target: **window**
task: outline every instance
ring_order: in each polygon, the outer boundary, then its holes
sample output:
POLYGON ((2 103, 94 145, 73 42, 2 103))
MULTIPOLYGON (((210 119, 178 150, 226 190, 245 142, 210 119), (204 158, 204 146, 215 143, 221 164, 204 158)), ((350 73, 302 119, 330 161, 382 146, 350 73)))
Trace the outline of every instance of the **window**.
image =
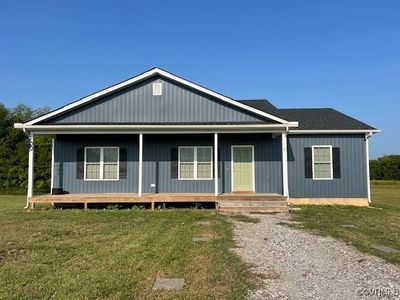
POLYGON ((156 96, 161 96, 162 94, 162 83, 160 82, 155 82, 155 84, 154 82, 152 86, 153 88, 153 95, 156 96))
POLYGON ((196 146, 198 147, 179 147, 179 164, 178 179, 184 180, 191 179, 212 179, 213 174, 212 171, 212 147, 196 146))
POLYGON ((313 170, 313 179, 322 180, 328 180, 333 178, 332 161, 332 146, 312 146, 312 156, 313 164, 312 163, 313 170))
POLYGON ((85 180, 119 180, 119 147, 85 147, 85 180))

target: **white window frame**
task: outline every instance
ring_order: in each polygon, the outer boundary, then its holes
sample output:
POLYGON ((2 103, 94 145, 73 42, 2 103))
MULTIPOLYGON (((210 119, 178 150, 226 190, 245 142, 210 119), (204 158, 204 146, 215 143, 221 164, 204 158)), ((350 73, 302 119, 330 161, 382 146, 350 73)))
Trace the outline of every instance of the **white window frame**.
POLYGON ((212 180, 214 179, 213 172, 213 151, 212 153, 213 147, 211 146, 179 146, 178 149, 178 180, 212 180), (197 164, 198 166, 197 157, 197 152, 198 148, 206 148, 210 149, 211 155, 211 168, 210 177, 208 178, 197 178, 197 164), (184 148, 194 149, 194 162, 193 160, 194 165, 193 169, 194 175, 193 173, 194 177, 192 178, 181 178, 180 167, 181 169, 181 162, 180 157, 181 149, 184 148))
POLYGON ((332 145, 312 145, 312 166, 313 180, 333 180, 333 160, 332 145), (315 163, 319 163, 314 161, 314 149, 317 148, 329 148, 330 152, 330 177, 328 178, 321 178, 315 177, 315 173, 314 169, 315 163))
POLYGON ((84 150, 84 180, 87 181, 118 181, 119 179, 120 159, 120 148, 116 146, 109 146, 105 147, 101 146, 92 146, 90 147, 85 147, 84 150), (98 179, 88 179, 87 176, 86 169, 87 161, 86 157, 87 153, 87 149, 100 149, 100 178, 98 179), (104 165, 109 163, 104 163, 104 149, 117 149, 118 156, 117 159, 117 178, 115 179, 104 179, 104 165))

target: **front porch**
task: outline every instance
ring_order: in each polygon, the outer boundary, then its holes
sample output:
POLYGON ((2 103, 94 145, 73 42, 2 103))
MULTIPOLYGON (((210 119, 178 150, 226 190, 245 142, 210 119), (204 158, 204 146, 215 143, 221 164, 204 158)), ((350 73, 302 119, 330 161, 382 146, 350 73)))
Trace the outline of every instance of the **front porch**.
POLYGON ((36 204, 83 204, 86 210, 89 204, 150 204, 152 210, 157 204, 170 203, 214 203, 216 208, 221 211, 288 211, 287 201, 287 197, 281 195, 276 193, 227 193, 220 194, 216 196, 212 193, 160 193, 152 194, 150 193, 141 195, 129 193, 98 193, 94 194, 73 194, 51 195, 42 195, 30 197, 29 202, 31 208, 34 208, 36 204))
POLYGON ((287 211, 288 188, 287 179, 287 138, 285 132, 276 132, 236 133, 228 133, 160 134, 153 133, 143 134, 62 134, 53 136, 52 150, 51 195, 34 196, 33 189, 34 174, 33 169, 33 135, 31 135, 31 148, 29 152, 28 193, 26 208, 34 208, 36 203, 59 204, 79 204, 86 208, 100 204, 144 204, 152 209, 163 203, 186 205, 190 203, 207 203, 221 211, 287 211), (107 148, 115 150, 116 162, 103 162, 107 148), (88 159, 88 149, 98 150, 101 163, 88 159), (93 164, 95 170, 100 171, 100 176, 93 176, 93 164), (104 166, 114 166, 111 171, 104 166), (107 170, 107 174, 115 179, 104 175, 107 170), (203 156, 200 161, 200 150, 203 156))

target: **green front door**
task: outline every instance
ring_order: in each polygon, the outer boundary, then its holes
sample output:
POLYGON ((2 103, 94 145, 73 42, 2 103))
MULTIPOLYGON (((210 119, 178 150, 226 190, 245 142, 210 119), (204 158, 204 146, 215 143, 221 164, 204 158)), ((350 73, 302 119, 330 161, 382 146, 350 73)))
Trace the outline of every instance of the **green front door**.
POLYGON ((232 158, 233 156, 232 165, 233 163, 232 170, 232 186, 233 184, 232 191, 237 192, 254 191, 254 175, 253 150, 253 146, 232 146, 232 158))

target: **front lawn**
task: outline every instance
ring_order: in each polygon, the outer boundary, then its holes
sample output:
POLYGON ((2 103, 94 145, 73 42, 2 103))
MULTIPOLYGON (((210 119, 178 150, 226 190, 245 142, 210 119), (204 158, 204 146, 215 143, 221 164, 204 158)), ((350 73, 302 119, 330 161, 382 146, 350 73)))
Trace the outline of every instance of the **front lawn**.
POLYGON ((341 239, 363 251, 379 256, 388 261, 396 264, 400 264, 400 254, 390 254, 374 248, 374 246, 384 246, 400 250, 400 186, 398 183, 389 185, 380 185, 376 184, 372 185, 372 199, 371 208, 364 208, 345 206, 301 206, 301 211, 295 211, 294 216, 295 220, 303 222, 302 226, 316 233, 324 235, 329 235, 341 239), (341 225, 350 225, 345 227, 341 225))
POLYGON ((138 210, 45 210, 23 211, 24 196, 0 196, 0 299, 52 298, 61 299, 96 299, 100 298, 129 299, 243 299, 250 285, 247 279, 247 269, 238 256, 228 250, 235 245, 232 239, 231 226, 224 217, 211 210, 164 210, 160 211, 138 210), (184 278, 186 283, 184 289, 178 292, 153 291, 152 286, 158 277, 177 278, 184 278), (192 236, 216 236, 210 242, 192 242, 192 236), (195 223, 198 221, 210 221, 209 225, 195 223))

